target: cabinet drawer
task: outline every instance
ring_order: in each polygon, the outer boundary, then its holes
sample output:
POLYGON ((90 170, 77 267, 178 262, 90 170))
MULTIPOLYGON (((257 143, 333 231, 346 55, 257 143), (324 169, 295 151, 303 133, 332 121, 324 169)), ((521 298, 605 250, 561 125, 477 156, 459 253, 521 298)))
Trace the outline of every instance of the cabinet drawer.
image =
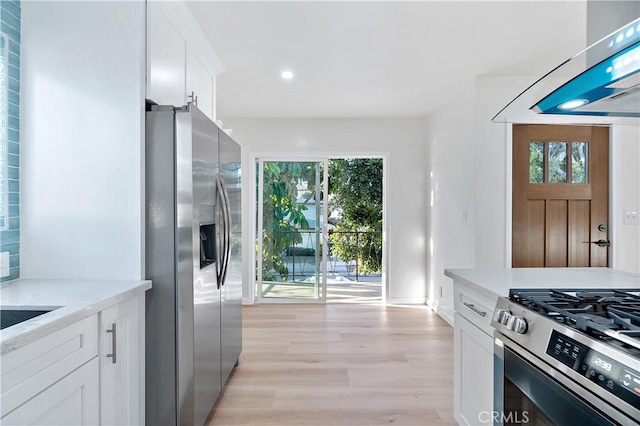
POLYGON ((1 419, 3 424, 12 425, 95 425, 99 424, 98 360, 96 358, 64 377, 48 388, 27 401, 1 419))
POLYGON ((455 293, 455 311, 478 327, 487 334, 493 337, 493 329, 490 325, 496 301, 493 301, 488 298, 461 286, 456 286, 455 293))
POLYGON ((2 407, 2 415, 6 414, 96 356, 98 352, 98 320, 96 314, 35 341, 7 354, 2 357, 1 374, 1 390, 0 403, 2 407))

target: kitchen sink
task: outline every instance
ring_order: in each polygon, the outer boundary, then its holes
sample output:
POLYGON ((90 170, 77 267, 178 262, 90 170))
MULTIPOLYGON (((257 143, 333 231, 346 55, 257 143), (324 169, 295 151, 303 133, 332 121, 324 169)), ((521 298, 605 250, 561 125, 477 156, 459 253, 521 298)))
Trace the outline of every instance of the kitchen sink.
POLYGON ((28 320, 47 313, 58 308, 44 309, 28 309, 0 308, 0 329, 4 329, 17 324, 28 320))

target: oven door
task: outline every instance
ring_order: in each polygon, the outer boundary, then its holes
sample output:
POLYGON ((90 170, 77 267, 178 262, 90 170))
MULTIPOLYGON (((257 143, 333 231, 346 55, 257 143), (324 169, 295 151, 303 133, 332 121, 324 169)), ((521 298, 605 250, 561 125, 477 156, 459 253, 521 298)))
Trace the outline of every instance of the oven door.
POLYGON ((611 411, 604 401, 596 400, 595 407, 593 394, 567 378, 542 361, 529 354, 497 332, 494 344, 494 412, 492 413, 494 425, 519 425, 523 424, 540 425, 579 425, 583 426, 594 425, 613 425, 618 424, 602 413, 611 411))

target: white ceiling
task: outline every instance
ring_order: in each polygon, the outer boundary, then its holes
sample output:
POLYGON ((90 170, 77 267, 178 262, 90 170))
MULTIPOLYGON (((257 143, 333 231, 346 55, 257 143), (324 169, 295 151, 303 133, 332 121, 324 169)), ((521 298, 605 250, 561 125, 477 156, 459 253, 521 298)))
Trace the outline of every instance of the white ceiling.
POLYGON ((553 1, 481 1, 347 2, 193 1, 188 5, 227 69, 217 79, 217 109, 219 118, 263 117, 411 117, 428 115, 435 108, 473 85, 474 77, 483 75, 540 76, 586 46, 586 4, 582 1, 557 2, 553 1), (280 74, 285 68, 295 73, 294 79, 288 81, 281 79, 280 74))

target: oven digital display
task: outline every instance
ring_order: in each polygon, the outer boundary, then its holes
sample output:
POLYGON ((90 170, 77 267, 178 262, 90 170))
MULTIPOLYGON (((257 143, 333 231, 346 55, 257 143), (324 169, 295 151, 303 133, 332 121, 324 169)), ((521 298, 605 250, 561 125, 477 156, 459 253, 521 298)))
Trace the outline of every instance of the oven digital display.
POLYGON ((594 350, 593 349, 589 349, 580 370, 586 377, 599 382, 606 387, 613 388, 613 384, 619 381, 620 368, 618 363, 594 350))
POLYGON ((608 362, 601 357, 597 355, 590 355, 588 362, 593 367, 601 369, 609 373, 611 373, 613 368, 612 363, 608 362))

